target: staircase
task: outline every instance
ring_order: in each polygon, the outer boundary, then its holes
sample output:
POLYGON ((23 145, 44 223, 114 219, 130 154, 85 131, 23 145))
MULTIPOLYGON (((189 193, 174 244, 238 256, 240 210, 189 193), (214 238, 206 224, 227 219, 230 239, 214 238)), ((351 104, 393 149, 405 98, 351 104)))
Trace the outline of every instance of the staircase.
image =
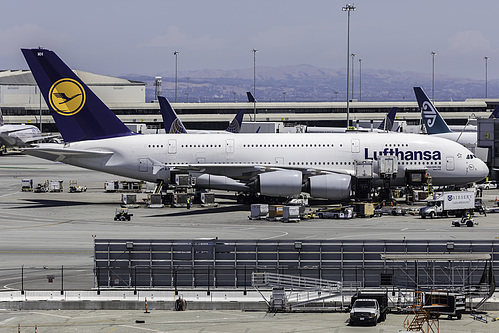
POLYGON ((271 309, 280 310, 290 310, 305 306, 311 303, 326 300, 326 299, 341 295, 342 290, 342 286, 341 282, 287 275, 264 272, 263 273, 255 272, 252 275, 252 285, 263 295, 259 289, 265 287, 273 287, 272 297, 269 301, 264 298, 271 309))

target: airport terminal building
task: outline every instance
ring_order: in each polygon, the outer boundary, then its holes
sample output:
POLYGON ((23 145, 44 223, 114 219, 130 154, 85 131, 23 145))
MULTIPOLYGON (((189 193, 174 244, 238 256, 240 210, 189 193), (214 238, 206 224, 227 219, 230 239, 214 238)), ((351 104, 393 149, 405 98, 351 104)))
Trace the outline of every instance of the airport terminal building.
MULTIPOLYGON (((173 103, 172 105, 186 127, 193 129, 218 130, 225 129, 234 115, 241 109, 246 109, 245 121, 253 121, 256 112, 256 121, 281 122, 286 126, 294 126, 298 124, 313 126, 346 126, 346 102, 271 102, 245 103, 173 103)), ((128 123, 144 123, 151 128, 162 128, 162 120, 157 102, 146 102, 146 83, 76 70, 75 72, 122 121, 128 123)), ((57 129, 30 71, 26 70, 0 70, 0 104, 5 122, 15 124, 24 123, 39 124, 41 115, 44 132, 53 132, 57 129)), ((349 104, 351 125, 355 126, 355 122, 370 120, 381 120, 392 107, 398 107, 397 119, 406 121, 410 125, 419 124, 420 120, 417 101, 385 102, 363 102, 353 101, 349 104)), ((448 123, 452 125, 464 125, 469 117, 487 118, 492 110, 499 104, 499 99, 467 99, 463 101, 435 102, 436 106, 448 123)))

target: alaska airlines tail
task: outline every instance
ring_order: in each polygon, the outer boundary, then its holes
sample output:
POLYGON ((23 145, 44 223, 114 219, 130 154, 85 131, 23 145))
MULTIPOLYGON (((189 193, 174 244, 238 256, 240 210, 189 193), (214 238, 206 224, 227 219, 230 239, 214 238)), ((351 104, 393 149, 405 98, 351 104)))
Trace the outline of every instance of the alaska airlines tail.
POLYGON ((432 134, 447 133, 452 132, 448 126, 426 94, 421 87, 414 87, 414 92, 415 92, 419 107, 421 111, 423 122, 425 126, 427 134, 432 134))
POLYGON ((236 115, 229 125, 225 131, 228 132, 235 133, 239 133, 241 129, 243 119, 244 115, 244 109, 241 109, 236 115))
POLYGON ((162 96, 158 96, 158 100, 160 105, 160 109, 162 116, 166 133, 174 134, 181 133, 187 133, 187 131, 169 102, 166 98, 162 96))
POLYGON ((255 99, 251 92, 247 91, 249 92, 247 92, 248 102, 253 103, 255 102, 255 99))
POLYGON ((36 48, 38 49, 22 49, 23 54, 40 89, 61 134, 65 142, 73 142, 83 140, 89 140, 132 135, 133 133, 119 119, 87 86, 54 52, 46 49, 36 48))
POLYGON ((499 118, 499 104, 493 111, 489 117, 490 118, 499 118))
POLYGON ((398 107, 392 107, 392 108, 387 115, 383 120, 379 126, 378 129, 381 130, 392 131, 393 127, 394 121, 398 107), (385 124, 385 120, 386 122, 386 127, 385 124))

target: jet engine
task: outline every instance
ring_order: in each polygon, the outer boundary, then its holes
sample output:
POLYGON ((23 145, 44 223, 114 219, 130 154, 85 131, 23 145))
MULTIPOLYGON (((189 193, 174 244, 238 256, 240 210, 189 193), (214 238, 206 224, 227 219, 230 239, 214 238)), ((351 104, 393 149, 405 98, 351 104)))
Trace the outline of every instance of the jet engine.
POLYGON ((351 182, 351 176, 342 174, 327 174, 323 175, 314 176, 310 177, 304 187, 304 191, 309 192, 312 197, 319 198, 325 198, 333 200, 342 200, 350 198, 351 182))
POLYGON ((258 184, 260 194, 263 195, 276 197, 281 196, 283 197, 296 195, 301 193, 302 183, 302 174, 300 171, 292 170, 280 170, 270 172, 262 173, 258 175, 258 184))

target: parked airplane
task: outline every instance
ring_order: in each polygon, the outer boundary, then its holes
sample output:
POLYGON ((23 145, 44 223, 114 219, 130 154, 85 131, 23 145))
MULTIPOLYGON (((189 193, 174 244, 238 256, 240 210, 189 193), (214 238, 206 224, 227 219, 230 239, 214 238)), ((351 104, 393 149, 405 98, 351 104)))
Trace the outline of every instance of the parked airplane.
POLYGON ((469 149, 483 160, 486 160, 487 156, 487 148, 481 148, 477 147, 477 143, 478 139, 477 132, 453 132, 449 127, 436 108, 421 87, 414 87, 415 92, 419 107, 421 111, 424 126, 427 134, 451 140, 459 143, 469 149))
MULTIPOLYGON (((220 133, 220 131, 187 130, 183 124, 178 117, 172 106, 166 98, 162 96, 158 96, 158 99, 166 133, 174 134, 179 133, 208 133, 206 134, 220 133)), ((244 109, 241 109, 236 115, 229 125, 225 131, 231 133, 239 133, 241 128, 242 121, 244 116, 244 109)))
MULTIPOLYGON (((358 128, 355 130, 374 131, 391 131, 398 132, 398 127, 394 131, 393 126, 395 119, 396 113, 398 109, 397 107, 393 107, 382 121, 378 127, 374 129, 370 128, 358 128)), ((342 133, 347 131, 346 127, 317 127, 307 126, 305 130, 306 133, 342 133)))
POLYGON ((312 197, 344 200, 349 198, 355 174, 356 161, 373 160, 374 172, 378 172, 377 159, 389 155, 398 159, 392 185, 404 184, 405 171, 413 169, 427 169, 435 185, 463 184, 478 181, 486 177, 489 170, 483 162, 475 158, 469 150, 454 142, 434 137, 401 133, 384 133, 358 132, 339 134, 242 134, 234 135, 230 133, 213 135, 182 134, 134 135, 64 63, 54 52, 44 49, 22 49, 23 54, 39 86, 66 143, 62 145, 45 144, 24 151, 28 154, 85 168, 148 181, 168 180, 173 171, 203 172, 213 177, 213 183, 221 189, 224 184, 216 183, 231 179, 249 192, 269 196, 292 196, 304 191, 310 193, 312 197), (58 97, 59 93, 77 97, 68 102, 58 97))
MULTIPOLYGON (((475 118, 469 118, 467 124, 465 125, 449 125, 450 130, 454 132, 463 132, 461 131, 468 132, 477 132, 477 119, 475 118)), ((495 108, 490 115, 489 118, 499 118, 499 105, 495 107, 495 108)))
MULTIPOLYGON (((3 115, 0 109, 0 148, 15 147, 28 147, 32 144, 40 141, 49 139, 53 139, 58 136, 52 135, 44 136, 38 128, 34 125, 30 125, 4 124, 3 115)), ((4 150, 5 149, 0 149, 0 155, 4 150)))

